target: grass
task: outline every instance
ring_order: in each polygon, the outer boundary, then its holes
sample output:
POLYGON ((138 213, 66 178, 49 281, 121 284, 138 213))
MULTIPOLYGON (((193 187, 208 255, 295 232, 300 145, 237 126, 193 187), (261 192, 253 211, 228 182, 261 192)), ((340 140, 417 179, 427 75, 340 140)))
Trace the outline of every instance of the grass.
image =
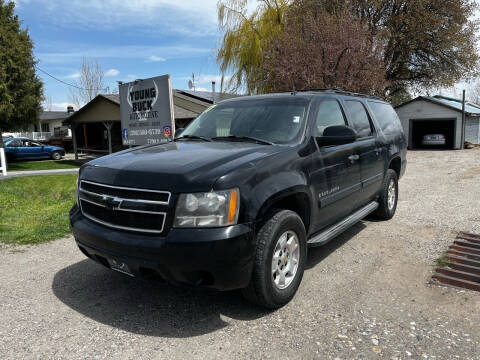
POLYGON ((449 262, 448 258, 446 253, 445 253, 435 260, 437 266, 441 267, 445 267, 448 266, 449 262))
POLYGON ((11 244, 36 244, 60 238, 70 233, 68 215, 69 211, 75 201, 75 191, 76 173, 66 175, 56 175, 14 178, 0 181, 0 242, 11 244))
POLYGON ((56 161, 52 160, 48 160, 46 161, 32 161, 16 162, 12 162, 8 163, 8 171, 22 171, 43 170, 62 169, 79 168, 80 164, 72 160, 60 160, 56 161))

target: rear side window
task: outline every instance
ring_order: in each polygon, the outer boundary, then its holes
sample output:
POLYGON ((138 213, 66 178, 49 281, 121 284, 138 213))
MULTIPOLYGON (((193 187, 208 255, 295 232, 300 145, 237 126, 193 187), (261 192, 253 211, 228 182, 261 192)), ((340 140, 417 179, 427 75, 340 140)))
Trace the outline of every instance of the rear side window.
POLYGON ((372 131, 368 115, 365 108, 361 102, 357 101, 345 101, 346 106, 349 111, 350 115, 350 120, 351 118, 353 128, 357 131, 359 138, 367 137, 372 135, 372 131))
POLYGON ((339 125, 345 125, 345 119, 342 111, 339 104, 336 100, 325 100, 320 104, 317 116, 315 132, 315 136, 322 136, 325 128, 330 126, 339 125))
POLYGON ((7 142, 6 146, 11 147, 21 147, 22 145, 22 144, 21 140, 17 139, 13 139, 15 140, 11 140, 8 144, 7 142))
POLYGON ((378 125, 383 133, 386 135, 393 135, 403 131, 399 118, 397 114, 391 105, 377 102, 369 101, 369 105, 372 110, 378 125))

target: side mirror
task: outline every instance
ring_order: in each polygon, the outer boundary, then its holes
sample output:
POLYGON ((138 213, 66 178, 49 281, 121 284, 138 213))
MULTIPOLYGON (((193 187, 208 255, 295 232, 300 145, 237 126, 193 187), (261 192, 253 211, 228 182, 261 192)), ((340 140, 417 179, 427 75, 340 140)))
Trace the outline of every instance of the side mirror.
POLYGON ((181 135, 181 134, 184 130, 184 128, 179 128, 175 130, 175 137, 177 137, 181 135))
POLYGON ((324 129, 323 135, 316 138, 319 147, 325 146, 336 145, 341 145, 351 143, 356 141, 357 137, 357 132, 353 128, 343 125, 336 125, 334 126, 330 126, 324 129))

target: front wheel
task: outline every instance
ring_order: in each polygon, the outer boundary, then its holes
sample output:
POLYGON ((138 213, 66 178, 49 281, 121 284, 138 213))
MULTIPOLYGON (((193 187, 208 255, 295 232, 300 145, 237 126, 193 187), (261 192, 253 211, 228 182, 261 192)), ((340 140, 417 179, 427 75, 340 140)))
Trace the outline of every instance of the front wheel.
POLYGON ((304 225, 301 219, 295 212, 288 210, 277 210, 261 228, 257 235, 257 239, 253 273, 248 287, 242 290, 243 295, 250 301, 270 309, 277 309, 288 303, 294 296, 299 286, 303 276, 307 255, 306 234, 304 225))
POLYGON ((60 152, 56 151, 52 153, 51 156, 53 160, 60 160, 62 158, 62 154, 60 152))

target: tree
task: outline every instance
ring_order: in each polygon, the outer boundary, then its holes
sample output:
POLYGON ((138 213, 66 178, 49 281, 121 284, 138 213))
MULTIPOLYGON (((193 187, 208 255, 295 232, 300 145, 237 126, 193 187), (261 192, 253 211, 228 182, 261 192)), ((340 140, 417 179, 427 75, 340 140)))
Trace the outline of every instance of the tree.
POLYGON ((297 0, 295 6, 305 13, 310 13, 327 8, 332 11, 346 8, 368 25, 372 35, 382 38, 383 55, 386 66, 386 77, 389 82, 387 91, 390 98, 403 98, 407 96, 410 89, 420 91, 433 87, 449 87, 461 79, 474 76, 478 59, 476 31, 478 23, 473 20, 476 7, 474 0, 408 0, 297 0))
MULTIPOLYGON (((474 0, 302 0, 283 1, 278 18, 267 15, 266 9, 275 9, 276 1, 265 0, 253 15, 248 18, 242 10, 239 15, 233 10, 232 20, 222 22, 222 12, 218 11, 222 29, 226 31, 222 45, 218 53, 218 57, 222 70, 228 69, 234 73, 236 82, 246 86, 248 92, 263 91, 257 85, 264 77, 263 55, 270 43, 284 32, 285 18, 292 17, 301 22, 303 18, 320 18, 326 13, 337 15, 347 11, 367 26, 380 50, 385 64, 386 94, 392 101, 399 102, 410 97, 410 91, 424 91, 429 88, 449 87, 460 80, 475 77, 479 58, 476 33, 479 26, 474 18, 477 7, 474 0), (260 30, 265 23, 274 28, 274 32, 266 33, 260 30)), ((229 0, 236 4, 244 4, 245 0, 229 0)), ((305 57, 309 55, 299 53, 296 57, 305 57)), ((348 89, 347 83, 342 88, 348 89)))
POLYGON ((43 85, 35 72, 36 61, 32 55, 33 43, 28 34, 28 29, 22 29, 20 20, 14 13, 15 4, 11 1, 7 3, 3 0, 0 0, 0 147, 4 147, 1 135, 4 130, 22 130, 29 125, 35 123, 41 110, 41 103, 43 99, 43 85))
POLYGON ((263 75, 261 68, 264 50, 272 39, 281 33, 283 29, 284 13, 288 6, 288 0, 259 0, 259 6, 251 15, 247 15, 247 0, 224 0, 218 2, 218 16, 220 27, 224 32, 222 44, 217 54, 217 58, 222 76, 222 88, 224 87, 223 80, 232 71, 233 73, 225 88, 235 92, 244 87, 248 94, 258 92, 257 86, 263 75))
POLYGON ((357 92, 371 93, 383 96, 387 84, 384 65, 380 46, 368 28, 346 11, 331 14, 322 9, 322 13, 300 15, 295 11, 288 14, 283 34, 271 42, 269 48, 265 51, 261 69, 266 76, 262 79, 262 86, 257 86, 269 92, 274 91, 290 91, 294 86, 298 89, 315 88, 342 88, 357 92))
POLYGON ((79 108, 90 101, 103 91, 105 91, 104 76, 104 72, 98 61, 99 60, 90 60, 86 58, 83 58, 82 65, 79 74, 79 79, 75 83, 76 87, 69 88, 70 94, 70 100, 79 108))
POLYGON ((470 87, 467 91, 467 95, 468 101, 469 101, 475 104, 480 105, 480 79, 477 79, 474 83, 470 85, 470 87))

